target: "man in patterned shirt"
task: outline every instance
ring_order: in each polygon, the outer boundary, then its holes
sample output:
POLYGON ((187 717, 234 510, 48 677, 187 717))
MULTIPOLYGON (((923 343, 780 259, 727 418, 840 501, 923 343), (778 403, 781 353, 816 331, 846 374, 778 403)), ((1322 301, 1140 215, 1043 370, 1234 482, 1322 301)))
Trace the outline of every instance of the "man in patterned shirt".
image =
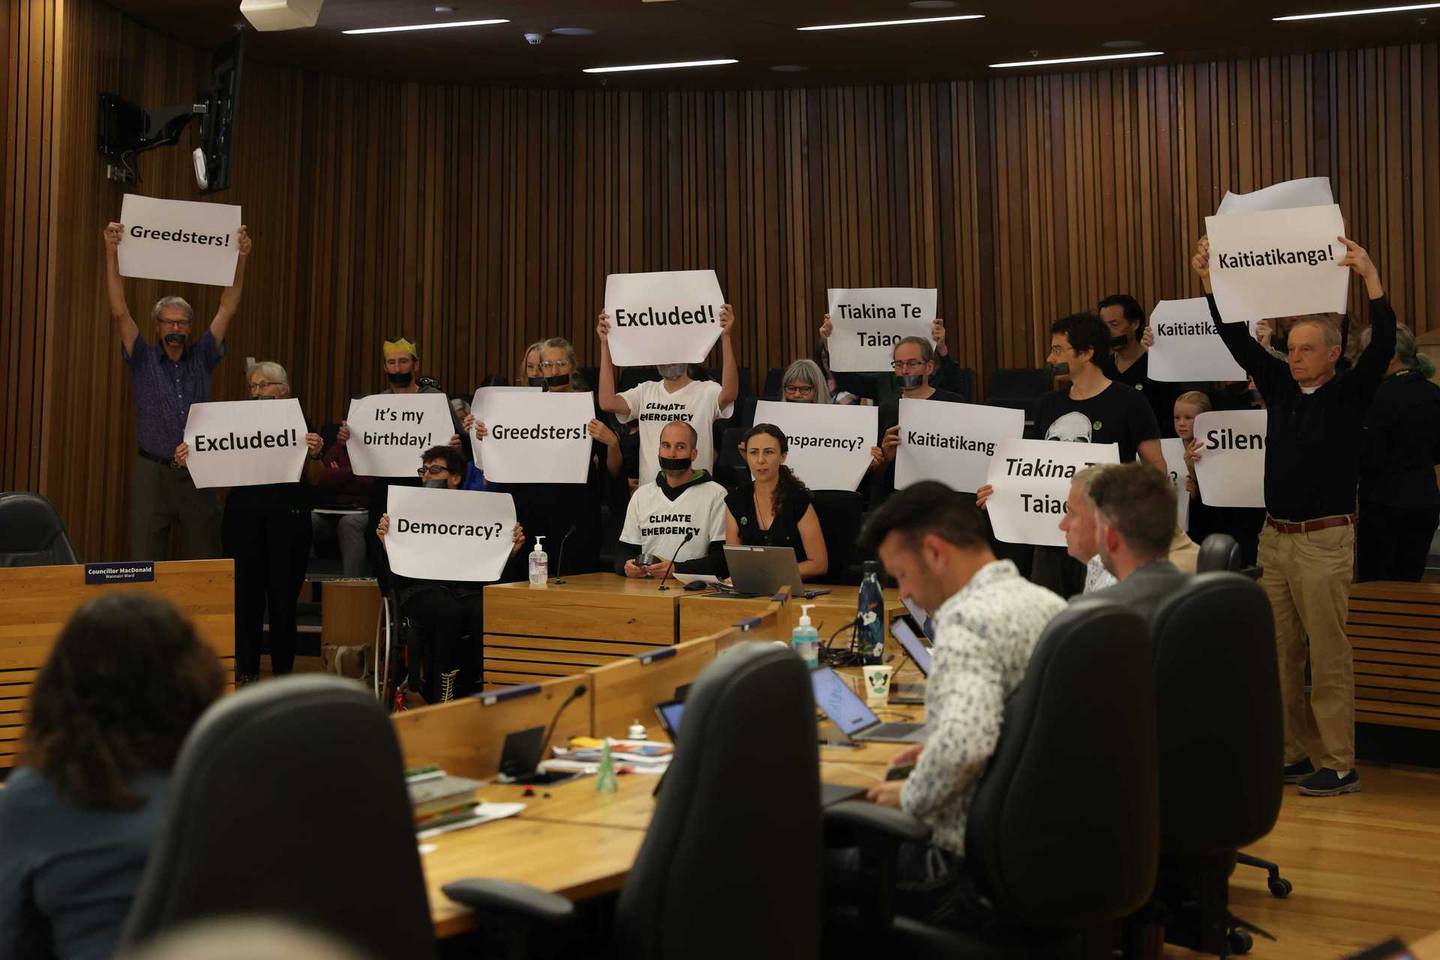
POLYGON ((1011 561, 998 561, 990 549, 979 510, 941 482, 925 481, 898 492, 871 516, 861 535, 861 548, 877 552, 887 571, 896 580, 902 597, 910 598, 932 615, 936 629, 932 666, 925 697, 928 742, 896 754, 892 766, 915 764, 907 780, 879 783, 867 792, 874 803, 899 807, 932 827, 932 849, 925 852, 920 872, 914 869, 916 857, 902 857, 901 871, 912 879, 953 889, 964 873, 957 861, 963 857, 967 814, 979 779, 998 742, 1006 698, 1018 687, 1043 628, 1066 604, 1059 596, 1022 578, 1011 561))

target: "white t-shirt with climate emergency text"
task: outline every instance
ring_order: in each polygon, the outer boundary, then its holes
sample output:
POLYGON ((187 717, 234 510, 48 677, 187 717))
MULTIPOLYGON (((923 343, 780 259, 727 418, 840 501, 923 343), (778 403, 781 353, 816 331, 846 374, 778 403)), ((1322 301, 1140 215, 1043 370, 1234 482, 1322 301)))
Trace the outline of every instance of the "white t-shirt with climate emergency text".
POLYGON ((662 430, 671 421, 678 419, 688 421, 698 434, 694 469, 712 470, 714 461, 713 438, 713 424, 716 419, 730 417, 733 413, 733 403, 722 409, 718 404, 722 386, 717 381, 692 381, 678 391, 668 393, 662 380, 655 380, 642 383, 618 395, 627 402, 629 413, 616 416, 621 424, 639 419, 639 458, 638 481, 642 486, 653 483, 659 470, 658 449, 662 430))
POLYGON ((650 554, 661 560, 669 560, 683 540, 687 531, 694 535, 678 554, 677 562, 699 559, 708 554, 712 543, 726 540, 726 489, 708 478, 704 481, 686 486, 673 501, 659 483, 641 484, 630 500, 619 540, 639 547, 642 554, 650 554))

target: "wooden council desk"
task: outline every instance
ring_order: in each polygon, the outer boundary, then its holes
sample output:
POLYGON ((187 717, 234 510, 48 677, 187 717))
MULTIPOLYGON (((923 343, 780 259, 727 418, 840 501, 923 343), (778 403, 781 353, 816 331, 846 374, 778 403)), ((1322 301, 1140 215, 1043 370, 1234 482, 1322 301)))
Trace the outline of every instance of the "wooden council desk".
MULTIPOLYGON (((740 598, 719 593, 682 593, 679 603, 679 639, 683 641, 726 629, 744 618, 758 615, 769 606, 769 597, 740 598)), ((858 588, 854 586, 813 584, 813 588, 831 591, 811 599, 793 595, 786 606, 787 632, 799 620, 802 605, 814 606, 810 616, 823 644, 835 630, 849 624, 853 620, 857 608, 858 588)), ((886 643, 891 644, 888 630, 890 618, 907 612, 897 592, 894 588, 884 590, 884 604, 886 643)), ((847 638, 843 634, 835 639, 838 644, 847 638)))

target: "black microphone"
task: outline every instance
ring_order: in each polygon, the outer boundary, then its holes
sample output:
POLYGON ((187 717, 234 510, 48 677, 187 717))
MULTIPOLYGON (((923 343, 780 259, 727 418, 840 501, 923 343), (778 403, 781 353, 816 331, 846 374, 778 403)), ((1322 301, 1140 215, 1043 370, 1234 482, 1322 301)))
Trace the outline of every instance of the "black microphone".
MULTIPOLYGON (((541 759, 543 760, 560 717, 570 704, 583 697, 587 691, 584 685, 578 685, 556 710, 541 742, 541 759)), ((516 780, 517 783, 529 785, 542 785, 572 778, 576 775, 570 772, 542 773, 537 769, 529 776, 516 780)))
POLYGON ((575 532, 576 526, 572 525, 563 536, 561 544, 557 556, 556 569, 557 576, 553 582, 558 585, 568 582, 563 578, 563 556, 566 543, 571 535, 575 532))
POLYGON ((681 542, 672 555, 672 558, 658 589, 661 591, 668 591, 669 589, 665 584, 674 568, 676 560, 680 551, 694 536, 696 531, 692 530, 688 530, 681 542))

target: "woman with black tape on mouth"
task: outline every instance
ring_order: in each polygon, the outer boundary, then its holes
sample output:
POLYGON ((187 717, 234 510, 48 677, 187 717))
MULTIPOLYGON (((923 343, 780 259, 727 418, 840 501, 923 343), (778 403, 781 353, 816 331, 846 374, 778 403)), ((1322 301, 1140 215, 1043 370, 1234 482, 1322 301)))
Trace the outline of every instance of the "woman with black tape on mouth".
MULTIPOLYGON (((235 618, 236 686, 242 686, 259 678, 262 639, 268 614, 271 668, 276 677, 292 672, 297 643, 297 601, 308 563, 312 534, 311 516, 315 483, 324 469, 319 461, 322 439, 314 431, 306 433, 307 461, 298 482, 232 487, 224 504, 221 527, 222 553, 235 561, 235 618)), ((283 399, 292 395, 288 374, 279 363, 265 361, 251 367, 247 375, 249 396, 254 400, 283 399)), ((183 468, 191 451, 184 441, 175 449, 174 460, 183 468)))

